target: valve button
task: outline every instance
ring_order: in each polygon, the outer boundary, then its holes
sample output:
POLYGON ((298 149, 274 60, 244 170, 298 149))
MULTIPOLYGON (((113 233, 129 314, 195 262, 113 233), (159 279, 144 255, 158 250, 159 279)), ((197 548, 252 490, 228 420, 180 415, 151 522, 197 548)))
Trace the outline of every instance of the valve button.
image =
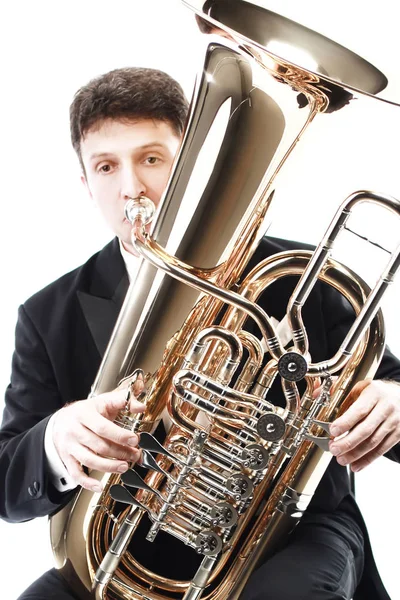
POLYGON ((306 374, 308 369, 307 362, 304 357, 296 352, 287 352, 286 354, 282 355, 278 362, 278 371, 282 378, 289 381, 294 382, 300 381, 306 374))
POLYGON ((273 412, 262 415, 258 421, 256 426, 259 436, 263 439, 270 442, 275 442, 283 438, 286 428, 284 420, 280 416, 275 414, 273 412))

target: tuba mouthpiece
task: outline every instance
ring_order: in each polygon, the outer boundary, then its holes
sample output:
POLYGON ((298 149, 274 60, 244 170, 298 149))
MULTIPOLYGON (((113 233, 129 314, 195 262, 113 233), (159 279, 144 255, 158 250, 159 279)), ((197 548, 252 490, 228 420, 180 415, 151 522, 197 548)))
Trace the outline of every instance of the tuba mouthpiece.
POLYGON ((133 225, 136 220, 139 216, 144 226, 148 225, 152 220, 155 213, 155 205, 151 200, 144 196, 141 196, 137 198, 131 199, 126 202, 124 210, 125 216, 129 222, 133 225))

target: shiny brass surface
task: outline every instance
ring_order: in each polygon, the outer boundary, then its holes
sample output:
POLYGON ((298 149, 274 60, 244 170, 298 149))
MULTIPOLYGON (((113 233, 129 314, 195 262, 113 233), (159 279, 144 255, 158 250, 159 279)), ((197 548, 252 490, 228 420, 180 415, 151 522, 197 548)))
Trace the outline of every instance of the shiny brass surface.
POLYGON ((256 564, 271 553, 303 514, 331 458, 326 449, 328 425, 348 407, 346 396, 356 381, 374 375, 384 348, 384 325, 377 305, 399 266, 399 247, 395 251, 372 293, 360 277, 330 256, 336 238, 344 227, 355 203, 374 202, 400 216, 400 203, 394 199, 370 192, 356 192, 342 204, 314 254, 304 251, 285 252, 265 259, 238 284, 269 223, 273 199, 285 172, 285 164, 308 127, 347 107, 356 97, 359 104, 386 87, 386 78, 375 67, 341 46, 285 18, 242 0, 183 1, 197 14, 199 25, 210 37, 203 69, 197 81, 185 134, 169 182, 148 235, 144 224, 153 208, 144 197, 126 207, 126 214, 133 222, 133 243, 144 258, 130 287, 91 393, 95 395, 112 389, 139 368, 147 379, 146 412, 136 420, 124 414, 119 423, 140 432, 153 432, 161 418, 172 423, 162 448, 147 433, 142 439, 148 474, 136 492, 125 477, 124 493, 131 502, 121 507, 113 498, 113 486, 121 484, 120 476, 90 473, 105 484, 101 495, 84 490, 51 520, 52 543, 57 564, 81 598, 140 600, 196 599, 236 600, 256 564), (358 318, 334 356, 323 362, 312 362, 301 309, 318 279, 336 288, 352 306, 358 318), (145 565, 138 557, 137 545, 152 543, 137 537, 148 513, 147 540, 155 540, 162 531, 178 541, 185 552, 201 549, 203 554, 191 576, 174 577, 145 565), (256 303, 260 295, 280 277, 299 276, 299 282, 289 302, 286 316, 292 339, 289 355, 280 326, 256 303), (269 390, 276 379, 281 378, 285 406, 274 406, 269 390), (248 316, 260 327, 261 339, 243 329, 248 316), (295 377, 305 368, 304 389, 301 393, 295 377), (311 392, 322 377, 322 394, 315 400, 311 392), (331 376, 340 371, 339 381, 331 391, 331 376), (299 65, 297 49, 304 60, 299 65))

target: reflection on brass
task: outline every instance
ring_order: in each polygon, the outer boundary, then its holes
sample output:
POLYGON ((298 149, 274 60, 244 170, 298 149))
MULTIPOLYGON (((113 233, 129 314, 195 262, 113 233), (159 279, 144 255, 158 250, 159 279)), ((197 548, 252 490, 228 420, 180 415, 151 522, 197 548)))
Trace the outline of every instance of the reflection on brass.
POLYGON ((335 111, 345 110, 352 99, 379 92, 387 84, 384 76, 370 64, 339 45, 287 19, 242 0, 185 0, 205 33, 212 34, 193 99, 185 135, 168 186, 149 234, 145 224, 153 215, 152 203, 143 197, 125 207, 136 248, 145 257, 131 285, 93 387, 93 395, 109 391, 134 372, 146 380, 146 412, 141 416, 122 414, 117 423, 142 433, 143 465, 148 472, 144 479, 129 471, 124 477, 90 473, 105 485, 101 495, 84 490, 51 521, 52 543, 58 566, 81 598, 147 600, 183 599, 237 600, 252 570, 288 535, 304 512, 331 458, 327 452, 329 424, 347 407, 346 396, 357 381, 373 376, 383 351, 384 329, 378 302, 399 266, 399 250, 395 251, 372 293, 361 278, 329 256, 336 239, 358 202, 373 202, 399 216, 400 204, 396 200, 369 192, 356 192, 342 204, 315 252, 292 251, 265 258, 239 282, 269 224, 270 208, 285 172, 285 163, 307 128, 335 111), (352 306, 357 318, 334 357, 314 363, 302 317, 303 305, 318 279, 336 288, 352 306), (289 302, 286 317, 292 340, 289 349, 273 319, 257 305, 257 299, 272 283, 285 276, 298 276, 299 282, 289 302), (183 567, 177 576, 151 565, 140 555, 144 545, 157 544, 164 535, 164 556, 175 555, 179 567, 190 552, 194 562, 190 575, 183 567), (281 380, 285 406, 275 406, 270 391, 275 380, 281 380), (165 441, 157 441, 151 435, 161 420, 172 422, 165 441), (248 316, 257 323, 263 339, 243 330, 248 316), (214 142, 212 164, 204 167, 210 135, 214 142), (322 381, 321 394, 313 398, 314 383, 322 381), (340 371, 339 380, 332 389, 332 375, 340 371), (301 393, 297 382, 303 380, 305 391, 301 393))

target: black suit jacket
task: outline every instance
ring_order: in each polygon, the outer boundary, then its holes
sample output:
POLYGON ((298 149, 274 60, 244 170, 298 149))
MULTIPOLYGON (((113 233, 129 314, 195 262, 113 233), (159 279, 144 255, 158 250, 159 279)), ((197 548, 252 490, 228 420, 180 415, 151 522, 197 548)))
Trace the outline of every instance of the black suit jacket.
MULTIPOLYGON (((6 402, 0 436, 0 516, 6 520, 18 522, 53 513, 69 500, 71 493, 58 493, 48 480, 44 450, 44 432, 50 416, 68 402, 86 398, 94 379, 128 286, 128 279, 118 243, 115 239, 81 267, 62 277, 33 296, 20 308, 16 332, 16 344, 13 358, 11 382, 6 392, 6 402)), ((319 361, 331 356, 342 340, 353 317, 350 309, 334 289, 319 283, 305 305, 303 315, 308 330, 313 361, 319 361)), ((322 481, 309 508, 316 511, 334 511, 349 494, 348 473, 333 460, 322 481)), ((268 313, 280 320, 284 315, 288 299, 295 285, 295 278, 284 278, 263 294, 260 302, 268 313)), ((267 256, 280 251, 300 247, 297 243, 264 238, 252 260, 250 267, 267 256)), ((400 380, 400 363, 387 350, 377 377, 400 380)), ((400 460, 400 454, 397 447, 388 454, 396 460, 400 460)))

